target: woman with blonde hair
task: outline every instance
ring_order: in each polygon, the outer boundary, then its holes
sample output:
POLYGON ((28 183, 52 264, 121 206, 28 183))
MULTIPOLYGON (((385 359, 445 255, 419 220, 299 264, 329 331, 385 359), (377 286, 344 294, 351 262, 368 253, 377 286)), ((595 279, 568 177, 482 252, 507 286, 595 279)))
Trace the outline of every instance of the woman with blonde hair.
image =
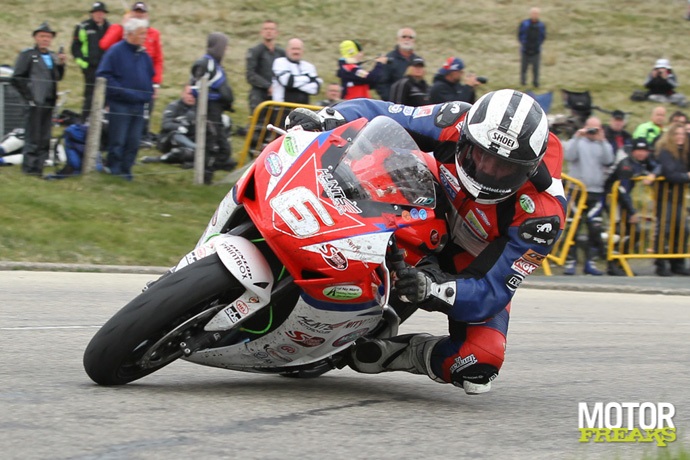
MULTIPOLYGON (((687 243, 689 230, 687 222, 686 201, 686 194, 690 180, 690 142, 684 123, 673 123, 658 140, 656 146, 656 152, 657 160, 661 166, 660 176, 665 177, 659 184, 656 204, 657 224, 656 241, 657 253, 664 254, 687 254, 687 243)), ((656 262, 656 274, 660 276, 670 276, 674 274, 685 276, 690 276, 690 270, 686 267, 684 258, 659 258, 656 262), (668 265, 667 260, 670 264, 670 270, 668 265)))

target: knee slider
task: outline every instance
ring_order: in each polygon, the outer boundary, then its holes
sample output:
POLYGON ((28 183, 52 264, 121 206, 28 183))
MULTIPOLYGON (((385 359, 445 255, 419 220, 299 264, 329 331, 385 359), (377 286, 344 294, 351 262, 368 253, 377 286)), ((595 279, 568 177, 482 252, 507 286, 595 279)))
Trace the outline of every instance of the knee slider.
POLYGON ((461 370, 457 371, 451 372, 451 383, 456 386, 463 387, 463 382, 467 381, 474 384, 483 385, 487 384, 494 380, 498 375, 498 369, 494 365, 477 363, 469 366, 461 370))

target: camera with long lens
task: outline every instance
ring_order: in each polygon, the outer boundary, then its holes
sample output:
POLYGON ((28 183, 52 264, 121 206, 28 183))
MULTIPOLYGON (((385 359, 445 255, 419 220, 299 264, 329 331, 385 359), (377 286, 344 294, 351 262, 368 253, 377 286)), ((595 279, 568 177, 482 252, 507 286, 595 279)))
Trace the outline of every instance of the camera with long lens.
POLYGON ((597 128, 587 128, 585 132, 587 133, 585 134, 591 134, 589 135, 597 134, 599 129, 597 128))

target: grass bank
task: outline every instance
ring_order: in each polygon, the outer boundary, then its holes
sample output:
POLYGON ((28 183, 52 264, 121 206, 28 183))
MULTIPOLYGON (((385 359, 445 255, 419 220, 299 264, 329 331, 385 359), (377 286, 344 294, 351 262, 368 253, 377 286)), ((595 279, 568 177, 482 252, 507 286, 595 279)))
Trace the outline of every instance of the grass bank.
POLYGON ((22 175, 18 166, 0 168, 0 260, 46 262, 168 266, 177 262, 181 256, 194 246, 219 202, 229 189, 228 185, 192 186, 192 171, 185 171, 169 165, 135 166, 135 180, 131 182, 101 174, 58 181, 47 181, 22 175))

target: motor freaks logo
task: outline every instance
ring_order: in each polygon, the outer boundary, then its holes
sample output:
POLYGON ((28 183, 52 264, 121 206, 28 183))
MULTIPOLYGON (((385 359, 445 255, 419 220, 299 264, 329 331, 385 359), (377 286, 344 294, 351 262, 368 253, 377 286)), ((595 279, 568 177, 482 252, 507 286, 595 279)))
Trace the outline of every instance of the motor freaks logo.
POLYGON ((675 414, 675 406, 670 403, 654 403, 648 402, 638 403, 630 402, 618 403, 614 402, 608 403, 598 402, 594 403, 591 409, 586 402, 580 402, 578 406, 578 426, 580 433, 579 442, 636 443, 636 442, 647 443, 656 442, 657 446, 666 446, 668 442, 676 441, 676 430, 672 419, 675 414))

